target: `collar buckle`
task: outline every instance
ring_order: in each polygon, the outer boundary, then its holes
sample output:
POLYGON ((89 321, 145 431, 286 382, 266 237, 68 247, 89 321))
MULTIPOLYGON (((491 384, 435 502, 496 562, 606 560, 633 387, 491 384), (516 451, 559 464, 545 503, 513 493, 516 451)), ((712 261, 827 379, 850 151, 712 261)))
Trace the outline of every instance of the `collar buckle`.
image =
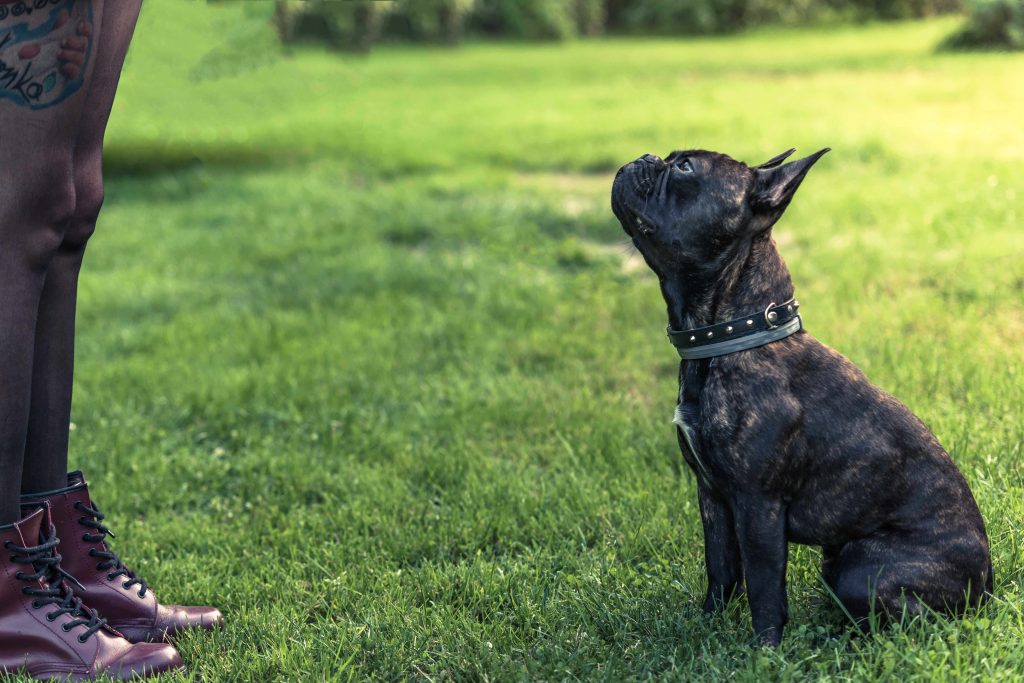
POLYGON ((802 329, 802 321, 797 312, 799 304, 794 297, 780 304, 772 302, 762 311, 760 318, 756 314, 703 327, 684 330, 675 330, 669 327, 667 331, 669 340, 677 349, 681 358, 685 360, 692 360, 715 357, 753 348, 790 336, 802 329))

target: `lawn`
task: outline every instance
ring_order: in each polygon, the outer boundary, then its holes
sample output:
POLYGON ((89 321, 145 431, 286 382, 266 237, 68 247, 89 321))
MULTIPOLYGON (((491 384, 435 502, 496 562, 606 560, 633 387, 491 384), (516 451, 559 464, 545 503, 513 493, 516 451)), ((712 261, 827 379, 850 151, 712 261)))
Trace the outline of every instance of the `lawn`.
POLYGON ((606 39, 557 45, 471 44, 458 49, 383 46, 368 57, 340 56, 305 48, 278 57, 252 5, 163 1, 146 3, 108 134, 108 201, 83 274, 72 462, 86 470, 99 504, 111 515, 118 548, 166 600, 219 604, 228 616, 223 632, 178 640, 192 680, 631 680, 1019 680, 1024 673, 1024 438, 1021 340, 1024 335, 1024 179, 1024 55, 935 55, 933 47, 957 21, 759 32, 715 39, 606 39), (718 618, 703 618, 703 548, 694 481, 681 462, 672 427, 677 364, 655 280, 628 245, 607 204, 614 169, 643 152, 702 146, 756 163, 790 147, 835 149, 814 168, 775 235, 794 277, 808 330, 849 357, 930 424, 970 482, 989 526, 996 576, 994 600, 964 621, 915 621, 861 637, 852 635, 818 579, 818 549, 794 547, 789 570, 790 626, 779 650, 754 649, 745 601, 718 618))

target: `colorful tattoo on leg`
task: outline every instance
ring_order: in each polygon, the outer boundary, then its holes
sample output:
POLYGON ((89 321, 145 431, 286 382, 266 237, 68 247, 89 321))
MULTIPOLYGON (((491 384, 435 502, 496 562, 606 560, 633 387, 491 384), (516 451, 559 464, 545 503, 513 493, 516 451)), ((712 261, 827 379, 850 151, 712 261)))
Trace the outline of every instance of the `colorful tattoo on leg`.
POLYGON ((0 98, 33 109, 42 109, 56 105, 68 98, 81 87, 92 50, 93 18, 92 0, 0 0, 0 98))

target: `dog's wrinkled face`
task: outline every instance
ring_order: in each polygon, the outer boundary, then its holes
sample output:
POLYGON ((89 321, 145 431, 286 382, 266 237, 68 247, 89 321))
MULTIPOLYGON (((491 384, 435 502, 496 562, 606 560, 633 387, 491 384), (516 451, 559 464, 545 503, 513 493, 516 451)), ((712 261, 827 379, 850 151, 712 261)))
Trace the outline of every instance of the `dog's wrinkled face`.
POLYGON ((612 190, 612 210, 651 268, 663 279, 684 274, 691 276, 719 272, 747 242, 768 230, 781 216, 807 171, 829 149, 824 149, 805 159, 782 165, 793 149, 753 168, 722 154, 702 150, 676 151, 664 159, 648 154, 622 167, 617 174, 612 190))

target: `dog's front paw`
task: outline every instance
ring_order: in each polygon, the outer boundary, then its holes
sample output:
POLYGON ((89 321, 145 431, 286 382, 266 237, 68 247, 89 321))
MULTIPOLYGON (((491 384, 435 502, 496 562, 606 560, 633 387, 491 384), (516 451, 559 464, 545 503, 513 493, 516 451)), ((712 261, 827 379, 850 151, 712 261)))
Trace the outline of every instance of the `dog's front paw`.
POLYGON ((758 646, 778 647, 781 643, 783 630, 781 627, 770 627, 760 631, 757 635, 756 640, 758 646))
POLYGON ((702 609, 705 614, 710 615, 720 613, 732 599, 741 595, 744 591, 742 583, 727 585, 709 585, 704 603, 702 609))
POLYGON ((725 602, 718 596, 709 591, 702 606, 702 612, 706 615, 713 615, 717 614, 723 610, 725 606, 725 602))

